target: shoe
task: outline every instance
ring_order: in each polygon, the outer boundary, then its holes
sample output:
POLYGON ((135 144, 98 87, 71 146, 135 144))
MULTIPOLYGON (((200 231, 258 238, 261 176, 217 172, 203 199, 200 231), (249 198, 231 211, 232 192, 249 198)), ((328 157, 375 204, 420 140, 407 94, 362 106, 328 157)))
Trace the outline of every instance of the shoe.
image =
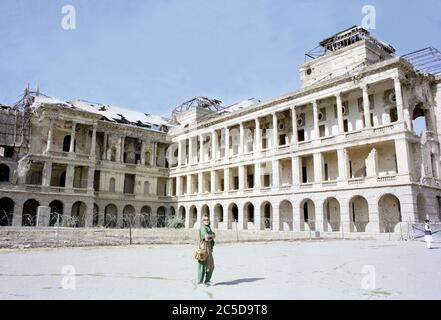
POLYGON ((207 287, 212 285, 212 282, 208 281, 209 282, 205 282, 205 286, 207 286, 207 287))

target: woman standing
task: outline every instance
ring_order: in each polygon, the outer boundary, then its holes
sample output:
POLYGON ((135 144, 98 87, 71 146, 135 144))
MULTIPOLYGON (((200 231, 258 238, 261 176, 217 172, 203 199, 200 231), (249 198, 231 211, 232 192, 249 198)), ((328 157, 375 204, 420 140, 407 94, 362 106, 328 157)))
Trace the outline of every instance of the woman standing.
POLYGON ((429 224, 429 220, 425 220, 425 228, 424 226, 425 234, 424 239, 426 243, 427 248, 430 249, 431 249, 432 236, 432 232, 429 224))
POLYGON ((206 214, 203 218, 202 224, 199 230, 199 239, 202 244, 206 247, 208 254, 207 260, 202 261, 198 261, 198 278, 197 276, 198 285, 203 285, 207 286, 211 285, 211 278, 214 268, 214 261, 212 253, 213 251, 215 234, 212 230, 210 226, 210 220, 208 215, 206 214))

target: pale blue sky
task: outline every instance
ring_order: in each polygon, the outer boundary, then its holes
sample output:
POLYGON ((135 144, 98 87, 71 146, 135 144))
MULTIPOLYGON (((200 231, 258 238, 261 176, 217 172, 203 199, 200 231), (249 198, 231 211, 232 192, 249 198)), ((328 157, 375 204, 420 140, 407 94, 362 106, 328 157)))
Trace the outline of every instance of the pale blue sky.
POLYGON ((2 45, 0 51, 0 103, 11 104, 16 101, 28 83, 34 88, 38 85, 45 94, 67 99, 78 98, 117 105, 150 113, 168 116, 173 107, 194 96, 201 95, 222 100, 227 105, 253 97, 263 100, 299 89, 298 65, 304 61, 304 53, 315 47, 320 40, 352 25, 360 25, 363 16, 360 9, 367 4, 374 5, 377 13, 376 30, 371 31, 374 36, 392 44, 401 55, 430 45, 441 49, 441 4, 440 0, 400 1, 343 1, 233 0, 214 1, 202 0, 165 0, 160 1, 136 0, 68 0, 0 0, 0 37, 2 45), (77 18, 77 30, 69 31, 61 29, 62 7, 67 4, 75 5, 77 18))

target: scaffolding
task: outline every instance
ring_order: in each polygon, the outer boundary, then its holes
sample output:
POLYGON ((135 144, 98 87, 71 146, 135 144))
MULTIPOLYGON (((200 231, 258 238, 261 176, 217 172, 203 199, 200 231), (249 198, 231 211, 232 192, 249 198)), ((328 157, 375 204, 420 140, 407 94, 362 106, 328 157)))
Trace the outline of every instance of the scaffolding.
POLYGON ((0 146, 19 147, 25 147, 29 145, 31 133, 31 106, 34 100, 33 95, 38 94, 38 92, 31 92, 27 87, 21 99, 11 107, 2 105, 0 111, 0 146))
POLYGON ((441 75, 441 53, 438 49, 431 47, 426 48, 422 49, 406 54, 401 57, 412 64, 416 71, 427 74, 431 74, 435 76, 441 75))

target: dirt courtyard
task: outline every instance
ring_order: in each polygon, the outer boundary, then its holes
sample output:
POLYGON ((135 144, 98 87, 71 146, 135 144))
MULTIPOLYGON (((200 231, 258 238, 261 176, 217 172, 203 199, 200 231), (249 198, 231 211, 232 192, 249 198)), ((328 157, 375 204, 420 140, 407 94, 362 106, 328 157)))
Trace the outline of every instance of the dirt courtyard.
POLYGON ((7 299, 441 299, 441 243, 434 243, 431 250, 427 250, 424 243, 419 241, 408 242, 361 240, 314 240, 309 241, 259 242, 252 243, 220 244, 215 247, 214 254, 216 266, 213 277, 214 286, 208 287, 198 287, 195 282, 196 263, 192 256, 194 247, 190 245, 140 245, 134 246, 11 250, 0 250, 0 299, 7 299))

